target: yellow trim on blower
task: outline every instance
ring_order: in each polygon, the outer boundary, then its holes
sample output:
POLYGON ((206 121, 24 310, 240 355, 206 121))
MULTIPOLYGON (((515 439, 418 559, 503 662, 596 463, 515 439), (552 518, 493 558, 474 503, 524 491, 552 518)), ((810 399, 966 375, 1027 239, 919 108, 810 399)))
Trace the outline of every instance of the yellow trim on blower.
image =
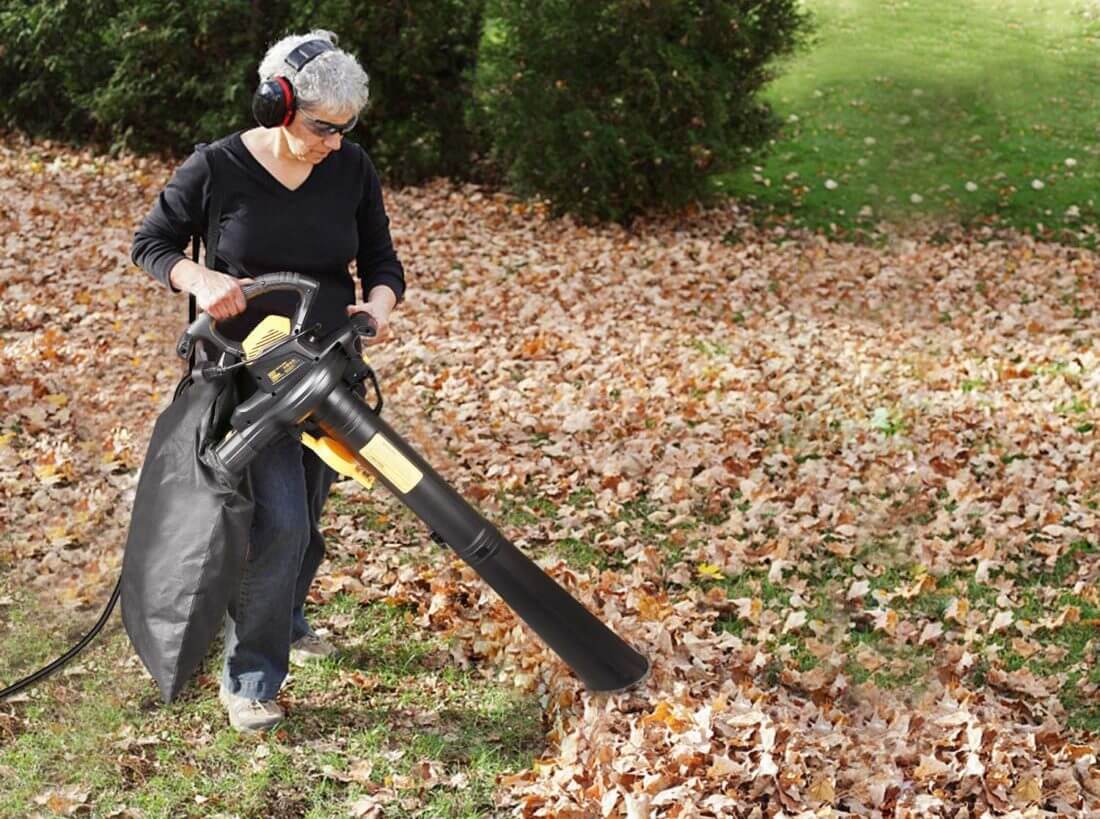
POLYGON ((376 433, 365 446, 360 449, 359 453, 400 492, 405 494, 412 490, 423 477, 423 473, 389 441, 381 433, 376 433))
POLYGON ((354 455, 339 442, 326 436, 315 438, 303 430, 300 434, 302 443, 311 449, 325 463, 339 474, 353 479, 368 489, 373 488, 375 478, 365 471, 355 459, 354 455))
POLYGON ((249 334, 242 344, 246 361, 254 360, 264 353, 267 349, 291 335, 291 323, 288 317, 275 314, 270 314, 263 319, 249 334))

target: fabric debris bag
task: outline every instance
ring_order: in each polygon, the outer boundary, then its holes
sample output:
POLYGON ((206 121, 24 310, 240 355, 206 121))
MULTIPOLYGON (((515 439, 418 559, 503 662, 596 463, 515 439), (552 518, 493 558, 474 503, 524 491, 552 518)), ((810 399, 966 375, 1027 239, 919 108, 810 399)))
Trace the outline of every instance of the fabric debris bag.
POLYGON ((200 664, 223 623, 228 602, 242 575, 254 507, 247 470, 240 478, 209 466, 203 456, 220 442, 229 428, 229 417, 237 404, 238 386, 232 377, 219 383, 182 383, 178 395, 156 421, 138 484, 123 560, 121 598, 123 623, 134 648, 158 686, 165 703, 175 698, 200 664))
MULTIPOLYGON (((227 605, 240 580, 246 557, 253 510, 250 475, 234 476, 207 463, 205 457, 230 431, 230 418, 239 401, 242 387, 236 375, 212 382, 194 382, 189 374, 196 357, 207 358, 204 346, 198 343, 187 372, 178 384, 173 399, 155 423, 138 482, 123 559, 121 583, 122 620, 133 647, 158 685, 164 702, 174 699, 200 664, 223 624, 227 605)), ((214 268, 220 213, 220 195, 213 185, 205 238, 207 267, 214 268)), ((216 149, 205 149, 205 156, 214 175, 216 149)), ((193 244, 193 258, 198 259, 198 237, 193 244)), ((195 318, 193 300, 189 317, 195 318)))

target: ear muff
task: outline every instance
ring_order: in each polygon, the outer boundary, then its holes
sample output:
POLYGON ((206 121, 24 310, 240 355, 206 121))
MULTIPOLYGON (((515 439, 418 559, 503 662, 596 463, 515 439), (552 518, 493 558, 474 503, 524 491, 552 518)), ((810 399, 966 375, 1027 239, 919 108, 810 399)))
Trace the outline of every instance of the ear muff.
POLYGON ((252 114, 259 125, 270 128, 288 124, 292 119, 295 111, 293 90, 288 80, 281 76, 277 76, 273 79, 261 83, 254 94, 252 101, 252 114))
MULTIPOLYGON (((280 74, 259 84, 252 100, 252 111, 255 119, 259 125, 270 128, 288 125, 293 120, 297 105, 296 95, 289 79, 280 74)), ((298 72, 313 59, 324 52, 335 50, 335 46, 327 40, 318 39, 305 42, 291 51, 285 59, 285 63, 298 72)))

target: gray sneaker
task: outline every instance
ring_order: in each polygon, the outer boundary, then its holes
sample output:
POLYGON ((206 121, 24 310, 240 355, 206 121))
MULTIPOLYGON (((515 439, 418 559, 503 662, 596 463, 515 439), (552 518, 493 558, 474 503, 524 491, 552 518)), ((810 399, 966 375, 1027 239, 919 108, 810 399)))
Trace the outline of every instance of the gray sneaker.
POLYGON ((320 636, 310 633, 299 638, 291 644, 290 655, 290 661, 293 665, 301 666, 324 657, 330 656, 337 651, 336 647, 320 636))
POLYGON ((234 694, 221 687, 219 693, 219 699, 226 708, 228 713, 230 723, 235 729, 245 732, 254 732, 264 730, 273 726, 282 720, 285 716, 284 709, 273 700, 256 700, 234 694))

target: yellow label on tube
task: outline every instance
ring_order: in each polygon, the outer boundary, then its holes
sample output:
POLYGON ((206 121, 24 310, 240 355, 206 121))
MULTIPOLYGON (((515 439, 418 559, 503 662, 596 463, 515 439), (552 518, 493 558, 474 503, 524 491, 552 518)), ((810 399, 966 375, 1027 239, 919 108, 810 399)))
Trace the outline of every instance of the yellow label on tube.
POLYGON ((419 482, 423 476, 420 470, 402 454, 381 434, 375 434, 359 452, 373 467, 402 493, 409 493, 419 482))

